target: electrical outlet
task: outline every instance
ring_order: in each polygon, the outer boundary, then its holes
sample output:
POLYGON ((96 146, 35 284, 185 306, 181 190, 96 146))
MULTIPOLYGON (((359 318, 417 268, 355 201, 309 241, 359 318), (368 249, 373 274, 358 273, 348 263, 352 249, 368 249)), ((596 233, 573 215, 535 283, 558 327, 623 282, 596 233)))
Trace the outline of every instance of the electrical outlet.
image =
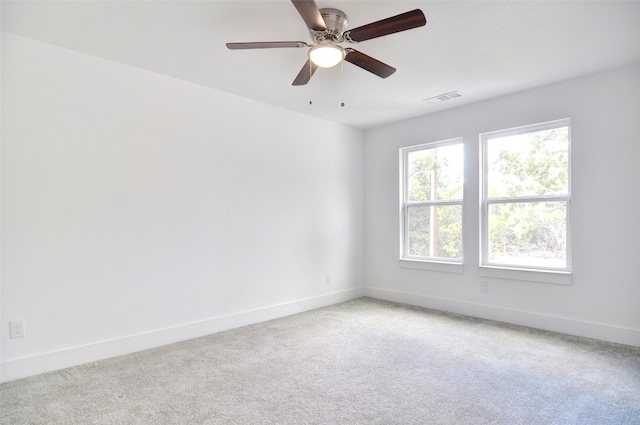
POLYGON ((328 274, 326 276, 326 281, 325 281, 327 285, 332 284, 332 276, 328 274))
POLYGON ((18 320, 14 321, 10 321, 10 338, 14 339, 15 338, 21 338, 25 336, 25 327, 24 320, 18 320))
POLYGON ((483 282, 480 282, 480 292, 485 294, 489 292, 489 283, 485 281, 481 281, 483 282))

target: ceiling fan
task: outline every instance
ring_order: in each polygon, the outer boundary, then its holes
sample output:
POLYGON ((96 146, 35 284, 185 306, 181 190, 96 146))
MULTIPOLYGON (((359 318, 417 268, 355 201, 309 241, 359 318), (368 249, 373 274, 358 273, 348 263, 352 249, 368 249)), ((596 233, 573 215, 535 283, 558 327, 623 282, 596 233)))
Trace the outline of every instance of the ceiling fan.
POLYGON ((225 44, 230 50, 273 48, 309 48, 307 61, 293 82, 293 86, 306 85, 318 67, 329 68, 345 60, 382 78, 386 78, 394 73, 396 69, 363 53, 351 48, 343 48, 339 44, 343 42, 355 43, 419 27, 426 25, 426 19, 420 8, 349 30, 347 30, 348 20, 347 15, 342 11, 331 8, 319 9, 314 0, 291 0, 308 27, 313 43, 311 44, 301 41, 241 42, 225 44))

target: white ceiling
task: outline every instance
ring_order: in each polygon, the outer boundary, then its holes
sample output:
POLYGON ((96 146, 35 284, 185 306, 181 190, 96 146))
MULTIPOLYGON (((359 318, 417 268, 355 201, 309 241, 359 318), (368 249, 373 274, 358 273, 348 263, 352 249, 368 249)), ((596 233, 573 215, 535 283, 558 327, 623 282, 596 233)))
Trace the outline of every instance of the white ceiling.
POLYGON ((342 92, 341 67, 317 71, 308 86, 292 87, 291 83, 306 60, 306 49, 271 49, 231 51, 224 46, 226 42, 259 41, 311 41, 304 22, 290 1, 10 1, 2 0, 2 30, 11 33, 129 65, 358 128, 368 128, 394 121, 628 64, 640 62, 640 1, 382 1, 316 0, 317 6, 342 9, 349 17, 349 27, 353 28, 417 8, 427 16, 426 26, 349 46, 397 68, 397 72, 385 80, 348 63, 344 63, 344 88, 342 92), (463 96, 446 102, 424 102, 428 98, 457 89, 463 96), (346 107, 339 106, 344 97, 346 107))

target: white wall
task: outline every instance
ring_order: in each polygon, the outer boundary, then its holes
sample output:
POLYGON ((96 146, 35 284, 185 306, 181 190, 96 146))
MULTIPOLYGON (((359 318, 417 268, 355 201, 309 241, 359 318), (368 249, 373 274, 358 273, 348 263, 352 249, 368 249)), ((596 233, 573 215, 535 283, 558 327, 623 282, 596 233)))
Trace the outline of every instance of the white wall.
POLYGON ((365 156, 366 216, 365 238, 367 294, 376 297, 558 331, 640 346, 640 148, 640 66, 637 65, 420 117, 370 130, 366 134, 365 156), (573 272, 571 285, 563 285, 482 277, 478 275, 479 133, 554 120, 568 117, 572 119, 573 203, 572 225, 573 235, 573 272), (398 165, 398 149, 402 147, 463 136, 465 148, 464 272, 459 274, 399 268, 398 165), (489 281, 489 294, 480 294, 480 281, 489 281))
POLYGON ((364 132, 291 112, 178 80, 4 33, 2 40, 2 352, 2 380, 7 380, 185 339, 228 328, 346 300, 363 294, 364 132), (27 337, 20 339, 8 339, 9 320, 25 319, 27 337), (332 274, 332 285, 325 284, 325 274, 332 274))

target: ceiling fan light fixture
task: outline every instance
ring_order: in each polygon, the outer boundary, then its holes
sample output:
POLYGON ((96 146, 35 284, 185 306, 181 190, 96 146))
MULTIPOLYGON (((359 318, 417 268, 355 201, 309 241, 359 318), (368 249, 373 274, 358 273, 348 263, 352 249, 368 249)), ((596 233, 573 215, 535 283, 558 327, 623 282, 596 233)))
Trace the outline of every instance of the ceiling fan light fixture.
POLYGON ((340 63, 344 59, 345 55, 344 50, 339 46, 331 44, 327 44, 325 45, 320 45, 312 47, 309 51, 309 57, 312 62, 319 67, 324 68, 330 68, 340 63))

